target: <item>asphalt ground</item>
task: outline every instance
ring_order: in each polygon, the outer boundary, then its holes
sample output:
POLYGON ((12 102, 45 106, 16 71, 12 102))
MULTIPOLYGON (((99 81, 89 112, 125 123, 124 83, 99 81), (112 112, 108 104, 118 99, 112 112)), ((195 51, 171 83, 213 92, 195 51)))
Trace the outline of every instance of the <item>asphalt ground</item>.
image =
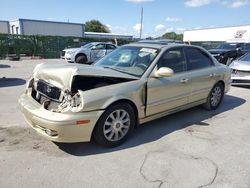
POLYGON ((229 93, 225 96, 220 108, 215 111, 206 111, 201 107, 197 107, 162 118, 148 123, 135 130, 128 141, 120 147, 109 149, 101 147, 94 143, 59 144, 46 140, 27 125, 18 107, 18 98, 24 90, 27 79, 31 76, 34 66, 40 62, 52 63, 57 62, 66 63, 62 60, 34 60, 12 61, 0 60, 0 184, 0 188, 19 187, 56 187, 60 188, 69 187, 107 187, 111 188, 136 187, 174 187, 189 188, 202 187, 235 188, 250 188, 250 88, 232 87, 229 93))

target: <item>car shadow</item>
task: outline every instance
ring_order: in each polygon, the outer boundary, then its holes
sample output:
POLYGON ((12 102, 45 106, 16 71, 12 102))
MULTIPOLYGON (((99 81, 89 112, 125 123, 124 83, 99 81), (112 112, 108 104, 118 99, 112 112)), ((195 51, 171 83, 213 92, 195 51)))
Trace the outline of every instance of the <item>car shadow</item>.
POLYGON ((203 121, 216 115, 233 109, 240 106, 246 102, 244 99, 237 97, 229 95, 225 95, 224 99, 221 105, 217 110, 213 111, 208 111, 199 106, 158 119, 147 123, 143 125, 136 129, 127 142, 120 146, 113 148, 105 148, 100 146, 93 142, 83 143, 55 143, 61 150, 69 154, 76 156, 83 156, 92 155, 117 151, 134 147, 147 143, 155 141, 169 134, 178 130, 183 129, 194 124, 201 126, 209 126, 209 124, 203 121))
POLYGON ((4 78, 0 78, 0 88, 3 87, 11 87, 15 86, 24 85, 26 82, 26 80, 18 78, 8 78, 2 77, 4 78))
POLYGON ((0 64, 0 69, 3 68, 10 68, 12 66, 4 64, 0 64))

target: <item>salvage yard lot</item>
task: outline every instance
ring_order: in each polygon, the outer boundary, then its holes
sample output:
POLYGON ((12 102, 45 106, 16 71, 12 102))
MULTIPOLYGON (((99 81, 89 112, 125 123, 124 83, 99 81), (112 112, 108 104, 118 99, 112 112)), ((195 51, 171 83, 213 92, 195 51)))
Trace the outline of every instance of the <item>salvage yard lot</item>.
POLYGON ((66 63, 61 60, 26 60, 15 62, 0 60, 0 187, 105 187, 215 187, 250 187, 250 88, 232 87, 230 91, 225 97, 219 109, 215 111, 207 111, 200 107, 196 107, 185 111, 150 122, 135 130, 131 137, 126 143, 119 147, 111 149, 103 148, 93 143, 57 144, 44 139, 26 124, 19 110, 17 101, 19 96, 24 90, 26 81, 31 75, 35 65, 42 62, 53 63, 57 62, 66 63))

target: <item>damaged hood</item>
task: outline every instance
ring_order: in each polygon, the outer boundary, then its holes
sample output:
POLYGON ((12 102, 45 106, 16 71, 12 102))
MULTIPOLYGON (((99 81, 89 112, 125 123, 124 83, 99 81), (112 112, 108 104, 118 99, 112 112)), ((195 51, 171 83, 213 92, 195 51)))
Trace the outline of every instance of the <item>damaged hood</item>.
POLYGON ((70 90, 73 78, 75 75, 90 77, 106 77, 117 78, 134 79, 138 79, 138 77, 126 74, 113 70, 101 67, 91 65, 69 64, 49 64, 43 63, 45 64, 40 64, 35 67, 34 72, 34 76, 35 80, 42 80, 55 86, 63 90, 68 89, 70 90))

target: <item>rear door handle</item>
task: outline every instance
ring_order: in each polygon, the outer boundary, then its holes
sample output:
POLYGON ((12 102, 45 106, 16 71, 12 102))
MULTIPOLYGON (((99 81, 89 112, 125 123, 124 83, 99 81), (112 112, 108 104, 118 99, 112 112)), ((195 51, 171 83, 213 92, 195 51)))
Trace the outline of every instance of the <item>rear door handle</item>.
POLYGON ((183 79, 179 82, 184 83, 186 83, 190 80, 187 78, 183 79))

